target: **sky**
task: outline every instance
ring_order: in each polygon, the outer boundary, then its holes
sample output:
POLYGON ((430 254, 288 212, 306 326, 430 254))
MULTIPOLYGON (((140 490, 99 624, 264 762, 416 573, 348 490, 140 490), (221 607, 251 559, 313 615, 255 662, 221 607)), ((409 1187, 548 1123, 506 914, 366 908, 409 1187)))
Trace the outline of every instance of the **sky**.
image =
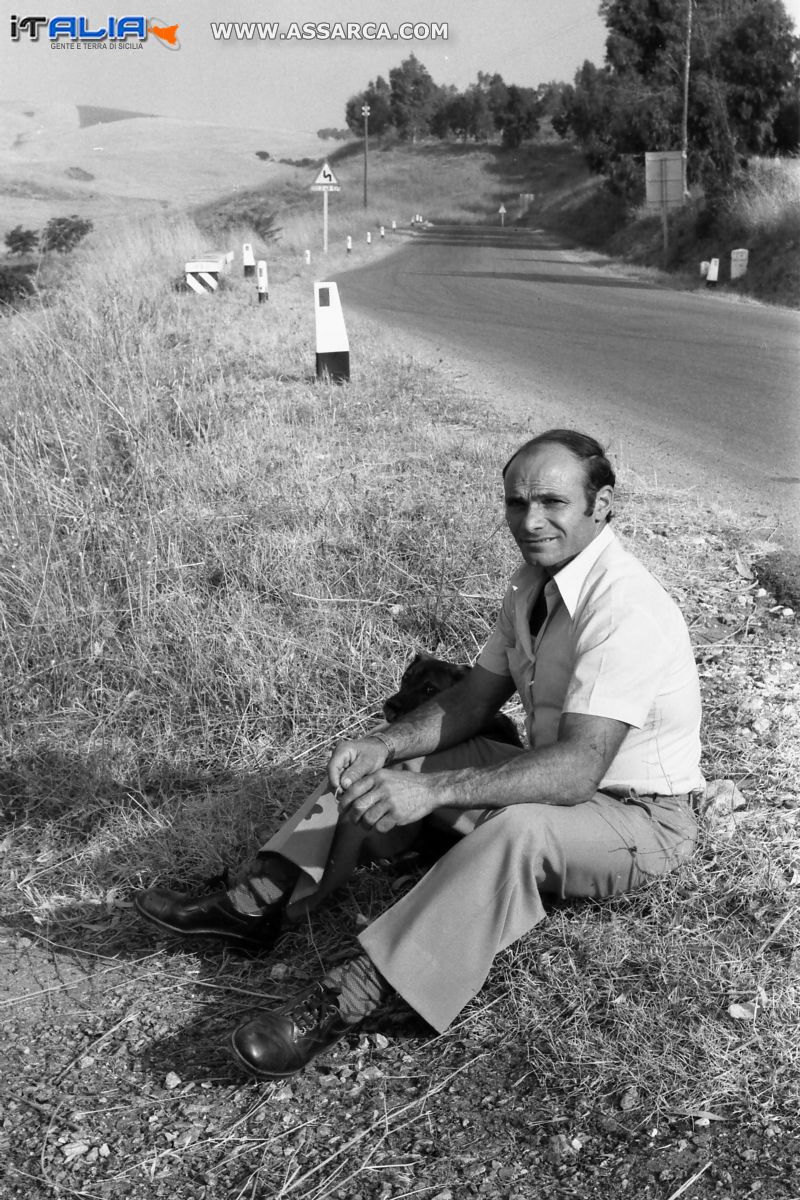
MULTIPOLYGON (((116 107, 178 118, 251 128, 313 130, 324 126, 343 127, 345 100, 413 52, 439 84, 454 84, 461 89, 475 80, 478 70, 500 73, 506 81, 530 87, 552 79, 571 80, 584 59, 602 63, 605 29, 597 13, 598 0, 498 0, 474 6, 458 0, 335 0, 150 0, 158 9, 125 8, 118 0, 88 0, 77 8, 26 4, 5 0, 4 28, 0 36, 0 101, 25 102, 36 106, 49 102, 116 107), (53 50, 46 39, 12 41, 9 31, 11 15, 83 15, 99 28, 109 15, 141 14, 165 26, 178 25, 179 48, 173 51, 151 36, 140 50, 53 50), (210 23, 218 21, 279 22, 281 32, 288 33, 292 22, 385 22, 394 33, 404 21, 447 25, 447 38, 403 40, 215 40, 210 23)), ((800 27, 800 0, 786 0, 787 10, 800 27)))

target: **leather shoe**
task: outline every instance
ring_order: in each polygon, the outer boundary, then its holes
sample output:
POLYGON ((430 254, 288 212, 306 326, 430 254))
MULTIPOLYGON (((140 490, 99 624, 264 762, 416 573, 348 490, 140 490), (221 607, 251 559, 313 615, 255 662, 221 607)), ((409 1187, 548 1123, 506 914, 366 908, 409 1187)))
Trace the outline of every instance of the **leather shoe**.
POLYGON ((236 910, 225 891, 197 898, 164 888, 156 887, 135 893, 133 900, 134 906, 140 915, 163 930, 183 936, 200 936, 220 938, 233 945, 250 950, 265 951, 271 949, 280 934, 282 922, 282 912, 276 905, 268 909, 262 915, 254 916, 243 914, 236 910))
POLYGON ((337 993, 318 983, 313 994, 286 1014, 265 1012, 236 1029, 231 1038, 233 1055, 250 1074, 263 1079, 287 1078, 301 1072, 315 1057, 334 1046, 346 1034, 359 1026, 360 1021, 348 1023, 343 1020, 337 1001, 337 993))

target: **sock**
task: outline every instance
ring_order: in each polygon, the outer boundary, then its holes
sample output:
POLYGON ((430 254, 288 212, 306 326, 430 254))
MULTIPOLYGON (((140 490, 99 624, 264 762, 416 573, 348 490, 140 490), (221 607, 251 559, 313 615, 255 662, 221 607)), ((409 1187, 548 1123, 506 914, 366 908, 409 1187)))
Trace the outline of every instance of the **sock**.
POLYGON ((279 855, 271 852, 259 852, 255 857, 243 865, 236 873, 228 890, 228 897, 236 910, 244 915, 262 916, 267 908, 288 900, 299 875, 299 868, 293 863, 279 855))
POLYGON ((366 954, 362 953, 357 957, 332 969, 323 979, 323 986, 338 992, 338 1005, 343 1020, 348 1024, 355 1024, 374 1012, 389 994, 392 989, 366 954))

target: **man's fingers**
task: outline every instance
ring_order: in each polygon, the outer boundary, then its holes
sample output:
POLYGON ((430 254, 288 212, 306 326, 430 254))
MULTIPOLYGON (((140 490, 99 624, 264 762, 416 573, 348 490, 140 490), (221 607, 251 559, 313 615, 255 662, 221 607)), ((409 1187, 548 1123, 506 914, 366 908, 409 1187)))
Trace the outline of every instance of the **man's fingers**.
POLYGON ((339 798, 340 808, 343 813, 352 810, 362 813, 372 801, 359 804, 362 798, 370 794, 374 786, 374 777, 366 775, 349 784, 342 777, 341 786, 344 790, 339 798))

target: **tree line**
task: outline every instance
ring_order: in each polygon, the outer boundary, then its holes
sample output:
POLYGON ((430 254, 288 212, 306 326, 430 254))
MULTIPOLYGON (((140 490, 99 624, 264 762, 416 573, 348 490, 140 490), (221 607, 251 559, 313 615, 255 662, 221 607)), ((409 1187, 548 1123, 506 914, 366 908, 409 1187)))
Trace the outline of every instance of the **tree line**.
POLYGON ((584 61, 572 84, 555 81, 532 87, 506 83, 498 73, 478 72, 477 81, 463 90, 437 84, 414 54, 347 101, 345 117, 349 131, 363 136, 362 106, 369 105, 369 131, 376 135, 393 134, 404 142, 432 138, 483 141, 499 137, 503 145, 512 149, 534 136, 547 116, 557 134, 581 146, 591 170, 605 175, 612 190, 633 201, 642 198, 645 151, 681 150, 684 118, 684 71, 688 49, 690 70, 686 122, 688 138, 688 178, 701 184, 707 194, 722 193, 752 154, 797 154, 800 150, 800 43, 782 0, 600 0, 600 13, 608 29, 603 66, 584 61))
POLYGON ((552 89, 563 85, 546 85, 536 88, 507 84, 499 74, 478 73, 477 81, 462 91, 453 86, 437 85, 424 65, 413 54, 390 72, 388 81, 381 76, 370 82, 365 89, 348 100, 345 115, 347 126, 354 135, 361 136, 364 130, 363 105, 369 105, 369 132, 379 136, 393 132, 400 140, 413 142, 426 137, 483 141, 499 135, 503 145, 512 149, 535 135, 552 96, 552 89))
POLYGON ((552 121, 558 134, 576 139, 593 170, 606 176, 613 190, 634 200, 641 193, 643 152, 681 149, 684 114, 684 70, 688 54, 687 163, 689 179, 701 183, 707 195, 721 194, 751 155, 794 154, 800 146, 800 72, 797 67, 800 44, 782 0, 601 0, 600 11, 608 29, 604 66, 585 61, 572 84, 564 88, 552 121))

